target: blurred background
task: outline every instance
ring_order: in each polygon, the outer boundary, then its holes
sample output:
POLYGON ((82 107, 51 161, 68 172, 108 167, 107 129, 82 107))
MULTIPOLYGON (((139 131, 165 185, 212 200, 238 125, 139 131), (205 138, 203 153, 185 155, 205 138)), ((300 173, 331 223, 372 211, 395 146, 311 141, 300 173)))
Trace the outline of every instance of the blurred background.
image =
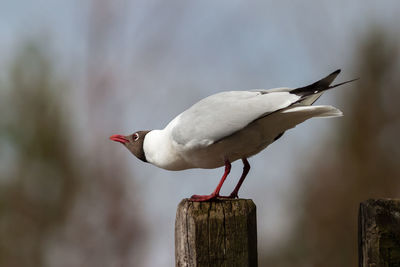
MULTIPOLYGON (((369 198, 400 197, 400 146, 397 141, 400 134, 400 39, 399 0, 315 1, 220 1, 70 0, 6 1, 2 0, 0 13, 0 266, 15 267, 24 266, 174 266, 174 225, 176 206, 182 198, 212 192, 224 170, 188 170, 180 172, 165 171, 137 160, 125 148, 107 139, 112 134, 130 134, 137 130, 162 128, 175 116, 198 100, 218 91, 307 85, 339 68, 343 70, 337 82, 359 77, 359 81, 328 92, 319 100, 319 104, 333 104, 345 112, 343 118, 310 120, 290 131, 264 151, 250 159, 252 170, 238 195, 255 200, 258 208, 258 242, 260 266, 357 266, 357 215, 359 202, 369 198)), ((222 193, 230 193, 241 173, 241 163, 236 163, 222 193)))

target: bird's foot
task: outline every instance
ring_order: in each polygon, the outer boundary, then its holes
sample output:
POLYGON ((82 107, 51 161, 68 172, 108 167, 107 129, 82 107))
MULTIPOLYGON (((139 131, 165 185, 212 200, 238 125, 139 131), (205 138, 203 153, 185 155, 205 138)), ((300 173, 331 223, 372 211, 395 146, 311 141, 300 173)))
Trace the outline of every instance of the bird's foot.
POLYGON ((234 199, 238 198, 238 194, 236 193, 232 193, 228 196, 219 196, 219 198, 228 199, 234 199))
POLYGON ((192 195, 190 199, 188 200, 192 201, 197 202, 214 201, 221 196, 218 195, 220 194, 213 194, 215 193, 208 195, 192 195))
POLYGON ((234 199, 239 198, 238 195, 238 193, 236 192, 232 192, 229 196, 229 198, 233 198, 234 199))

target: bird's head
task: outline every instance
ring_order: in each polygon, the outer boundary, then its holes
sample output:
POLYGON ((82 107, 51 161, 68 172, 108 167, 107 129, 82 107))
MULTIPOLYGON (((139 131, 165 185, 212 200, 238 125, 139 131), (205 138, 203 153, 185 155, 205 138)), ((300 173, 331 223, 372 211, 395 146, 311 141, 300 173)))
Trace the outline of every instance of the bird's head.
POLYGON ((125 146, 129 151, 142 161, 147 162, 144 151, 143 147, 144 139, 146 135, 149 131, 139 131, 127 136, 121 135, 114 135, 110 136, 110 140, 114 141, 119 142, 125 146))

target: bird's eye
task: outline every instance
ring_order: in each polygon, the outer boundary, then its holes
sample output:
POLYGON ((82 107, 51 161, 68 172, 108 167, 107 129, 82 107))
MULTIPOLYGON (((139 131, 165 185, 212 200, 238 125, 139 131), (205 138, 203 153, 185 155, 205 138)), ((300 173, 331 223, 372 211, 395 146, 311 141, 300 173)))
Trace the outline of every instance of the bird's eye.
POLYGON ((139 139, 139 134, 137 133, 136 132, 133 136, 133 140, 136 141, 139 139))

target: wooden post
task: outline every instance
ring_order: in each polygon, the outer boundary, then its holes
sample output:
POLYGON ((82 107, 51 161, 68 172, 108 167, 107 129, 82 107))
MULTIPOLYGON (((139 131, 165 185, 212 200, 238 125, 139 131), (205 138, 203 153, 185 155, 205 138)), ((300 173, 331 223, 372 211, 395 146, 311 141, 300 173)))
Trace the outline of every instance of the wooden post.
POLYGON ((215 202, 193 202, 185 198, 178 206, 175 225, 175 261, 177 267, 225 266, 230 267, 238 266, 243 267, 253 267, 257 266, 257 238, 256 215, 256 207, 252 200, 246 199, 222 199, 215 202))
POLYGON ((359 217, 359 267, 389 267, 400 266, 400 200, 388 199, 382 199, 374 200, 370 199, 360 204, 359 217))

